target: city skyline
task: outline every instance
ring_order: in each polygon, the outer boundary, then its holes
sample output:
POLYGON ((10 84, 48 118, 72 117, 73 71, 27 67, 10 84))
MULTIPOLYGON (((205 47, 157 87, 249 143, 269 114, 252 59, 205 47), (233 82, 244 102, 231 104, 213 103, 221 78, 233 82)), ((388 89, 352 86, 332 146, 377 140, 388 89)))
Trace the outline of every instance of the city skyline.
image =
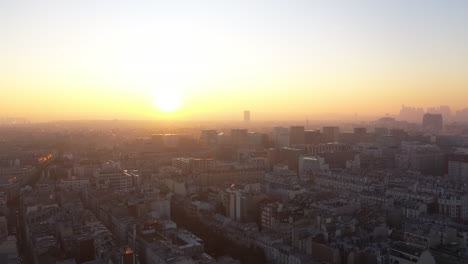
POLYGON ((467 23, 465 16, 468 6, 464 0, 445 3, 438 1, 394 1, 385 3, 364 1, 297 1, 293 3, 256 1, 221 2, 209 1, 194 3, 187 1, 173 1, 166 3, 147 1, 117 2, 95 1, 1 1, 0 6, 0 32, 4 38, 0 45, 0 86, 2 90, 1 112, 8 116, 23 116, 34 121, 89 119, 208 120, 237 120, 242 109, 250 109, 255 115, 254 120, 301 119, 305 116, 353 116, 379 116, 398 113, 401 104, 426 108, 441 105, 450 105, 454 111, 466 108, 468 77, 467 23))
MULTIPOLYGON (((449 106, 445 105, 426 107, 428 108, 410 106, 406 105, 402 105, 398 113, 387 113, 380 115, 360 115, 357 113, 342 114, 338 113, 325 113, 305 114, 301 113, 290 118, 284 119, 263 119, 266 113, 254 113, 255 117, 252 122, 281 122, 301 124, 311 122, 372 122, 384 117, 390 117, 400 121, 406 121, 412 123, 423 123, 423 115, 427 113, 432 114, 441 114, 443 118, 444 122, 464 122, 468 121, 468 108, 458 109, 453 109, 449 106)), ((192 119, 188 120, 180 119, 141 119, 143 118, 129 119, 118 118, 110 119, 83 119, 31 120, 27 118, 19 116, 10 116, 6 115, 0 116, 0 124, 24 124, 63 121, 103 121, 107 120, 138 121, 160 121, 169 122, 173 121, 188 122, 210 122, 214 123, 221 122, 250 122, 250 110, 245 110, 237 113, 230 119, 217 119, 213 120, 205 119, 192 119)), ((163 107, 171 108, 172 106, 165 104, 163 107)))
POLYGON ((133 0, 0 0, 0 264, 417 264, 468 264, 468 0, 289 0, 133 0))

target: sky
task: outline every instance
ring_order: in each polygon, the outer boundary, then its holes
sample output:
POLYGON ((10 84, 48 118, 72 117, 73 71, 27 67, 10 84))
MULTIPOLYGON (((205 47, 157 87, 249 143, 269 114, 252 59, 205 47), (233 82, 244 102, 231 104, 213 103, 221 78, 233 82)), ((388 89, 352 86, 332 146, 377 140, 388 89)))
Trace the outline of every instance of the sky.
POLYGON ((35 121, 74 119, 124 119, 231 120, 242 119, 242 110, 252 111, 252 120, 303 119, 306 115, 311 119, 332 114, 375 116, 398 112, 402 104, 423 107, 449 105, 455 110, 468 107, 468 1, 462 0, 367 0, 288 0, 222 0, 173 0, 169 1, 143 0, 122 1, 114 0, 0 0, 0 117, 25 117, 35 121), (174 111, 168 112, 160 108, 163 100, 174 111))

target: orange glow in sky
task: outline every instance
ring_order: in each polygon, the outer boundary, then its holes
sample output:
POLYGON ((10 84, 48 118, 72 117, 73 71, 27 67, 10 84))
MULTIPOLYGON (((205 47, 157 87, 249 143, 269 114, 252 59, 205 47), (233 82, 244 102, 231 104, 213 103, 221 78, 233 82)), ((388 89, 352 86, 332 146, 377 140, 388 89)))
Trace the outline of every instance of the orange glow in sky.
POLYGON ((25 117, 35 121, 63 119, 168 119, 195 120, 224 120, 241 119, 242 110, 251 110, 256 120, 302 119, 307 115, 312 119, 328 113, 379 115, 398 112, 401 104, 423 107, 449 105, 455 110, 468 106, 468 38, 467 1, 405 0, 388 1, 328 0, 266 1, 262 0, 236 1, 147 1, 74 1, 34 0, 12 1, 0 1, 0 111, 3 116, 25 117))

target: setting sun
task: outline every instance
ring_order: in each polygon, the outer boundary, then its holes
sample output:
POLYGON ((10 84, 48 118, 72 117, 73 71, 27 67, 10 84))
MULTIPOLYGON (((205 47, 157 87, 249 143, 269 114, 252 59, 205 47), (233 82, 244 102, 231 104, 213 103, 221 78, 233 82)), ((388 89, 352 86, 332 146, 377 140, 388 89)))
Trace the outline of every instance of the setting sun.
POLYGON ((161 94, 156 98, 156 105, 161 111, 166 112, 173 112, 179 109, 182 103, 181 97, 177 94, 169 92, 161 94))

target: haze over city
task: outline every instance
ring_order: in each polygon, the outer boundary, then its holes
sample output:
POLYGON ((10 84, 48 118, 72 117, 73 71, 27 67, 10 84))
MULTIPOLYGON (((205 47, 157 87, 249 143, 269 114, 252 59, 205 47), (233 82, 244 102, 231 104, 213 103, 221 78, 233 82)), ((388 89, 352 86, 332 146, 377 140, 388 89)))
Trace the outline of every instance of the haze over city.
POLYGON ((304 120, 307 115, 312 119, 350 119, 357 115, 364 118, 398 114, 402 104, 425 108, 448 104, 454 112, 467 107, 468 75, 467 26, 468 2, 460 0, 448 1, 425 0, 407 1, 197 1, 43 1, 0 1, 0 62, 1 112, 3 117, 23 117, 35 121, 89 119, 200 120, 238 120, 240 110, 251 109, 256 120, 304 120))
POLYGON ((0 0, 0 264, 468 264, 468 1, 464 0, 287 0, 131 0, 0 0))

